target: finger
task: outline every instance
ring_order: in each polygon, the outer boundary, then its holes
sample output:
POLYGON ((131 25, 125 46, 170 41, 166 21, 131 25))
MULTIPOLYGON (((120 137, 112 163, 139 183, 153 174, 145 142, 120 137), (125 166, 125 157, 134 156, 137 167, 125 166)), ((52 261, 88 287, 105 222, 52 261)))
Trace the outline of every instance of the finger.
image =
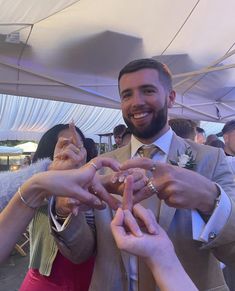
POLYGON ((75 151, 69 148, 64 149, 61 153, 56 156, 56 158, 63 160, 69 159, 75 163, 79 165, 82 161, 84 161, 86 155, 85 151, 81 151, 79 155, 74 152, 75 151))
POLYGON ((128 176, 125 181, 123 196, 123 204, 122 209, 125 210, 129 209, 128 210, 132 211, 133 203, 133 178, 132 176, 128 176))
MULTIPOLYGON (((77 161, 79 164, 79 166, 81 162, 84 164, 86 160, 87 156, 87 152, 85 148, 85 147, 81 146, 83 147, 78 147, 72 144, 69 144, 66 148, 67 151, 74 152, 77 156, 77 161)), ((70 156, 67 157, 70 158, 70 156)), ((71 157, 72 159, 72 156, 71 157)))
POLYGON ((111 227, 123 226, 124 217, 124 213, 122 209, 120 208, 118 208, 113 219, 111 223, 111 227))
POLYGON ((71 143, 71 139, 60 137, 57 142, 55 148, 54 153, 54 157, 66 146, 71 143))
POLYGON ((148 178, 147 177, 143 177, 143 178, 137 181, 134 181, 133 186, 133 192, 136 192, 142 189, 146 186, 148 182, 148 178))
POLYGON ((128 175, 132 175, 133 174, 133 170, 131 168, 130 170, 124 171, 120 171, 116 173, 113 174, 111 181, 113 184, 118 183, 123 183, 128 175))
POLYGON ((74 122, 71 122, 69 125, 70 133, 71 131, 72 142, 75 146, 79 147, 83 146, 83 142, 82 142, 80 137, 76 129, 74 122))
POLYGON ((96 184, 93 184, 91 188, 93 193, 98 197, 101 199, 99 200, 105 201, 111 208, 115 210, 119 208, 117 207, 120 207, 121 202, 117 199, 114 197, 109 193, 107 191, 103 186, 101 183, 96 182, 96 184))
MULTIPOLYGON (((126 170, 132 168, 142 168, 146 170, 151 170, 153 166, 153 161, 151 159, 145 158, 134 158, 136 159, 132 159, 128 160, 121 165, 120 168, 122 170, 126 170)), ((155 166, 157 167, 157 162, 155 166)))
POLYGON ((66 146, 71 143, 71 138, 69 138, 59 137, 58 142, 57 140, 57 145, 61 147, 61 148, 65 146, 66 146))
POLYGON ((136 217, 140 219, 144 224, 147 230, 150 234, 158 234, 159 232, 158 226, 155 218, 154 215, 151 210, 145 208, 139 204, 136 204, 133 208, 133 212, 135 216, 136 217))
POLYGON ((85 204, 91 207, 91 208, 100 209, 104 209, 106 207, 104 203, 97 197, 89 192, 80 187, 78 187, 78 189, 74 192, 73 197, 77 199, 83 204, 85 204))
POLYGON ((121 244, 121 240, 122 241, 124 237, 125 238, 127 234, 125 229, 124 226, 124 213, 122 209, 120 208, 119 207, 110 225, 111 226, 111 230, 115 240, 118 246, 122 245, 121 244))
POLYGON ((134 182, 140 180, 144 178, 142 177, 146 177, 146 171, 143 169, 135 168, 137 169, 129 169, 128 172, 129 170, 129 175, 132 175, 134 180, 134 182))
POLYGON ((151 194, 148 188, 147 187, 147 186, 144 187, 139 190, 135 192, 134 191, 133 200, 133 204, 136 204, 152 196, 152 192, 151 194))
POLYGON ((103 167, 108 167, 112 169, 114 171, 119 171, 120 165, 120 163, 116 160, 111 158, 105 157, 98 157, 93 159, 86 165, 91 165, 95 171, 99 170, 103 167))
POLYGON ((130 210, 126 209, 128 210, 124 210, 124 223, 125 225, 132 234, 138 237, 142 236, 143 234, 136 220, 132 214, 130 210))

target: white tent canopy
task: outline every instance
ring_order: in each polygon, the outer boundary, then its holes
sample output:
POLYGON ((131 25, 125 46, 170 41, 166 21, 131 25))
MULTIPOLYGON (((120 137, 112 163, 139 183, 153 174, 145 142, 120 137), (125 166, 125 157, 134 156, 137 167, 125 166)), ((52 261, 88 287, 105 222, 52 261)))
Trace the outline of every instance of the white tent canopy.
MULTIPOLYGON (((235 22, 234 14, 235 8, 235 0, 183 0, 177 1, 161 0, 118 0, 82 0, 78 1, 58 0, 0 0, 0 93, 63 101, 116 109, 120 107, 117 85, 117 74, 121 67, 129 61, 136 58, 153 57, 168 64, 173 73, 174 83, 177 94, 177 102, 171 111, 171 115, 180 115, 192 119, 224 122, 235 117, 235 96, 234 92, 235 74, 235 42, 234 38, 235 22)), ((38 134, 48 128, 46 121, 50 120, 53 125, 71 117, 75 118, 76 124, 84 130, 90 130, 91 134, 111 131, 114 126, 122 121, 120 112, 85 106, 73 109, 73 114, 69 115, 69 105, 61 110, 45 103, 38 103, 37 110, 32 106, 33 100, 27 99, 26 112, 18 107, 13 118, 10 126, 2 116, 12 117, 1 108, 0 123, 2 131, 20 132, 25 129, 26 124, 30 125, 27 130, 38 134), (88 120, 83 124, 77 122, 81 115, 88 120), (43 120, 39 126, 39 119, 43 120), (51 108, 49 114, 47 108, 51 108)), ((8 102, 9 96, 2 95, 7 108, 13 104, 8 102)))
POLYGON ((38 144, 34 142, 25 142, 27 143, 20 144, 14 147, 20 149, 21 149, 23 153, 32 153, 36 152, 38 144))
POLYGON ((10 156, 21 155, 23 152, 23 150, 19 148, 15 147, 1 146, 0 147, 0 156, 10 156))

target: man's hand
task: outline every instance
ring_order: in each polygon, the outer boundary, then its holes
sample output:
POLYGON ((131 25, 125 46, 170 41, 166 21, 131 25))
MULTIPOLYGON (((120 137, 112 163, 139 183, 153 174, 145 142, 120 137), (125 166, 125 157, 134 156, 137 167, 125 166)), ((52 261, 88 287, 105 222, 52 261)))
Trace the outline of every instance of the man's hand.
MULTIPOLYGON (((121 166, 121 170, 127 170, 125 169, 140 167, 149 170, 154 169, 152 172, 153 177, 151 179, 153 186, 156 188, 159 199, 164 200, 167 205, 177 208, 196 209, 206 214, 211 214, 214 208, 216 198, 219 194, 219 190, 215 183, 195 172, 182 168, 164 163, 155 163, 151 160, 146 158, 139 158, 127 161, 121 166)), ((135 203, 147 198, 154 194, 147 185, 143 190, 138 193, 134 198, 135 203)))

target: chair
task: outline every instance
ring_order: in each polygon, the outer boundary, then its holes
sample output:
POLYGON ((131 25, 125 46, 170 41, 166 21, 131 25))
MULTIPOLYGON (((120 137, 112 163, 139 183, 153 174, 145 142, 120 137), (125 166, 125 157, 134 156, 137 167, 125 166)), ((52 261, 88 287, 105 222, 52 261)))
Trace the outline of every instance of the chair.
POLYGON ((25 248, 29 243, 29 232, 27 228, 26 231, 22 234, 22 238, 20 242, 15 245, 15 250, 22 256, 27 256, 27 252, 26 252, 25 248))

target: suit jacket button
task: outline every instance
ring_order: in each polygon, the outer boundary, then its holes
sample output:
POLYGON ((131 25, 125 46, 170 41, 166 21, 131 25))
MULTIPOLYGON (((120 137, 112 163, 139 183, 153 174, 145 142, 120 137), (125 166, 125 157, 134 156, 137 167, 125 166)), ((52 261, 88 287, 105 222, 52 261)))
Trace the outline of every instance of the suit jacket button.
POLYGON ((209 241, 210 241, 216 238, 217 234, 216 233, 212 231, 212 232, 209 233, 208 237, 209 241))

